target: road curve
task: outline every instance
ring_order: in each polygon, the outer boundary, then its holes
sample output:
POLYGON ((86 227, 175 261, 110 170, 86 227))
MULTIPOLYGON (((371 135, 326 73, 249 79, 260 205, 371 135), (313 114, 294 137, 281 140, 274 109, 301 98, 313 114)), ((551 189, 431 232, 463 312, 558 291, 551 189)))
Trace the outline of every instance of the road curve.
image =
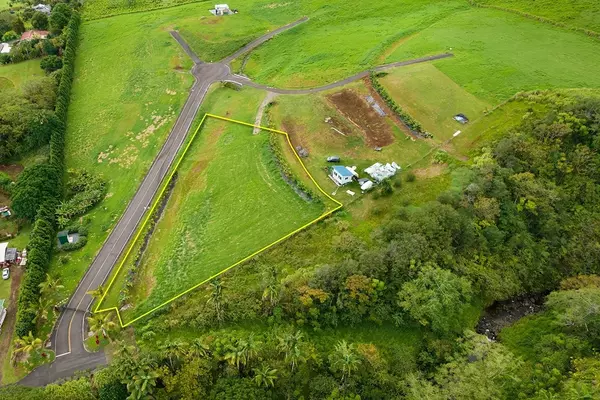
POLYGON ((105 283, 118 259, 137 227, 168 171, 179 149, 183 143, 208 90, 213 83, 221 81, 230 81, 279 94, 303 94, 314 93, 339 87, 367 76, 371 70, 377 71, 449 57, 453 54, 442 54, 378 66, 333 83, 316 88, 304 89, 279 89, 255 83, 245 77, 231 73, 229 63, 236 58, 250 51, 279 33, 292 28, 308 20, 306 17, 275 30, 251 42, 220 62, 216 63, 204 63, 176 31, 169 32, 194 62, 192 70, 195 80, 187 99, 170 133, 130 203, 101 248, 64 309, 56 325, 52 335, 52 344, 57 356, 53 363, 41 366, 18 383, 28 386, 43 386, 61 378, 70 376, 79 370, 92 369, 107 362, 104 353, 90 353, 85 350, 84 343, 86 336, 86 318, 89 314, 93 299, 86 293, 105 283))
MULTIPOLYGON (((90 353, 83 347, 86 336, 86 318, 89 314, 93 299, 86 293, 105 283, 118 259, 137 227, 168 171, 187 135, 203 100, 212 83, 225 80, 231 75, 229 65, 225 63, 204 63, 176 31, 169 32, 195 63, 191 71, 195 80, 187 99, 169 135, 126 209, 93 261, 63 311, 53 331, 51 339, 57 358, 53 363, 41 366, 25 377, 18 383, 28 386, 42 386, 72 375, 77 371, 94 368, 107 363, 104 352, 90 353)), ((234 54, 242 54, 252 49, 281 32, 307 20, 304 18, 273 31, 250 43, 234 54)))

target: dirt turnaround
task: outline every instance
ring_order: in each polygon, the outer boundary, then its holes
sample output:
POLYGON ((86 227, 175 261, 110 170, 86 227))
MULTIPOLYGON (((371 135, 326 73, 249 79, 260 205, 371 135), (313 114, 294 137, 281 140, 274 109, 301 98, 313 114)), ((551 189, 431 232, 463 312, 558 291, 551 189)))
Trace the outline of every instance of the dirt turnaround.
POLYGON ((364 134, 367 144, 374 147, 382 147, 393 143, 394 138, 392 129, 387 121, 388 117, 379 115, 367 102, 363 97, 351 89, 345 89, 341 91, 327 96, 328 100, 354 125, 364 134))
POLYGON ((545 298, 547 293, 540 294, 532 294, 520 296, 504 301, 496 302, 485 310, 476 327, 476 332, 485 335, 492 340, 497 340, 497 335, 503 328, 511 325, 523 317, 536 313, 542 310, 545 298))

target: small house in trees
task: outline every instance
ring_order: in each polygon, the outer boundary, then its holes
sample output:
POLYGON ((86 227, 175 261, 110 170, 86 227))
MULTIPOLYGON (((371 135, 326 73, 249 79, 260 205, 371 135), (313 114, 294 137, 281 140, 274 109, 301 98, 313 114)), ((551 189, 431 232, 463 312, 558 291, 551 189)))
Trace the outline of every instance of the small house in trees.
POLYGON ((71 233, 70 234, 68 230, 65 230, 58 232, 57 236, 58 244, 59 247, 62 247, 63 245, 76 243, 79 241, 80 235, 77 233, 71 233))
POLYGON ((25 41, 30 41, 36 39, 46 39, 49 33, 48 31, 38 30, 29 30, 31 31, 27 31, 22 34, 20 40, 25 41))

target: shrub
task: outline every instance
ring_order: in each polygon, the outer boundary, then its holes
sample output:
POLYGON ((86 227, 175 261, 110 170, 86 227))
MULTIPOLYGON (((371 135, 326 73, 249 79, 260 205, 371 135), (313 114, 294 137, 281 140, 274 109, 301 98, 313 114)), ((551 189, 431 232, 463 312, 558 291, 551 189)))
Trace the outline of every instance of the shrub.
POLYGON ((84 170, 70 170, 67 191, 67 200, 61 203, 56 212, 58 220, 59 226, 64 227, 73 218, 83 214, 94 206, 104 198, 106 191, 106 184, 102 179, 84 170))
POLYGON ((393 183, 393 187, 398 189, 402 187, 402 180, 400 178, 396 178, 393 183))
POLYGON ((62 60, 57 56, 55 55, 50 55, 43 58, 40 63, 40 67, 48 73, 49 73, 53 72, 62 68, 63 64, 62 60))
POLYGON ((392 194, 393 190, 389 179, 385 179, 379 183, 379 191, 382 197, 383 196, 388 196, 392 194))
POLYGON ((48 27, 48 18, 44 13, 38 12, 36 11, 33 15, 31 19, 31 22, 34 29, 42 30, 46 30, 48 27))
POLYGON ((414 173, 410 172, 406 175, 405 181, 406 179, 406 182, 414 182, 416 179, 416 175, 414 173))
POLYGON ((87 237, 82 235, 76 243, 68 243, 64 245, 61 246, 61 250, 67 252, 77 250, 83 247, 87 244, 87 237))
POLYGON ((15 32, 11 30, 11 31, 6 32, 2 37, 2 40, 6 42, 15 40, 19 38, 19 35, 15 32))

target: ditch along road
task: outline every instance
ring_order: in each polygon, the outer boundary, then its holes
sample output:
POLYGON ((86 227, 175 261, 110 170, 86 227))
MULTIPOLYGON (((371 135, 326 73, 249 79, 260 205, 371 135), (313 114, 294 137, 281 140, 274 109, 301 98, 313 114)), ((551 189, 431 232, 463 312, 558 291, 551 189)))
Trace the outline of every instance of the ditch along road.
MULTIPOLYGON (((278 89, 252 82, 249 78, 231 73, 230 63, 235 59, 254 49, 278 34, 307 21, 305 17, 268 33, 253 41, 218 63, 204 63, 176 31, 170 31, 171 35, 195 63, 191 71, 195 79, 187 99, 170 133, 130 203, 98 253, 67 304, 64 308, 55 326, 51 337, 52 347, 56 354, 55 361, 37 368, 18 383, 27 386, 42 386, 73 375, 77 371, 93 369, 107 363, 106 355, 101 351, 92 353, 87 351, 84 345, 87 334, 86 319, 90 314, 93 298, 86 293, 104 284, 112 271, 118 259, 131 238, 169 170, 177 154, 187 135, 206 94, 211 85, 218 82, 231 82, 256 88, 279 94, 299 94, 314 93, 342 86, 367 76, 371 70, 364 71, 343 80, 320 87, 308 89, 278 89)), ((442 54, 433 56, 379 66, 372 69, 376 71, 449 57, 452 54, 442 54)))

